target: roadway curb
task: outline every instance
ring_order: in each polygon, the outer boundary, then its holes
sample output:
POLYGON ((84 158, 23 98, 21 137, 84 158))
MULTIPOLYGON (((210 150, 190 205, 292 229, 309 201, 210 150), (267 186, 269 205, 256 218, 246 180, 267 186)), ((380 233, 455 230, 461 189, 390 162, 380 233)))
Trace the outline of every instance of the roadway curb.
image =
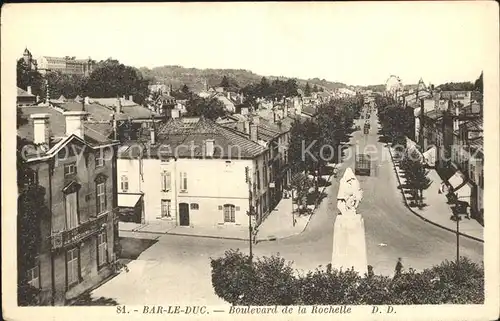
MULTIPOLYGON (((406 207, 415 215, 426 222, 456 234, 456 230, 452 229, 451 229, 440 224, 434 222, 430 220, 419 214, 410 207, 409 205, 405 194, 403 188, 401 188, 401 193, 403 197, 406 207)), ((391 149, 387 144, 386 147, 388 150, 391 157, 391 159, 399 185, 402 186, 401 182, 393 157, 391 149)), ((459 231, 459 235, 479 242, 484 243, 484 240, 464 233, 459 231)))

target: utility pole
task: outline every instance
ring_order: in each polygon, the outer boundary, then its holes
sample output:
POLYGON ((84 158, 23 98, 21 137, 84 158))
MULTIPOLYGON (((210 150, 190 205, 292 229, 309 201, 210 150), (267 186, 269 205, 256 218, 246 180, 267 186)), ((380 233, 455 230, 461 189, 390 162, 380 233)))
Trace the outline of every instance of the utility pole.
POLYGON ((252 225, 253 205, 252 198, 252 187, 250 175, 250 171, 249 166, 245 167, 245 178, 247 185, 248 183, 249 201, 249 207, 247 213, 248 217, 249 231, 249 252, 250 262, 252 262, 253 255, 252 252, 252 234, 253 230, 252 225))
MULTIPOLYGON (((460 257, 459 250, 459 236, 460 238, 459 229, 459 223, 460 217, 458 213, 458 212, 455 213, 456 227, 456 246, 457 244, 456 253, 456 257, 457 271, 459 268, 459 261, 460 257)), ((457 274, 458 276, 458 273, 457 274)))

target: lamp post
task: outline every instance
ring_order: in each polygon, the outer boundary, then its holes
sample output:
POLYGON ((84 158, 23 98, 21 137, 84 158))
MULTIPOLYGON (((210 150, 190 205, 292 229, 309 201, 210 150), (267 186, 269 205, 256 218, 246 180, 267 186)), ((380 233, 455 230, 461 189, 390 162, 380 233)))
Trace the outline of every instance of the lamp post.
POLYGON ((293 227, 295 226, 295 222, 294 207, 293 205, 294 201, 294 190, 292 187, 291 193, 292 211, 292 223, 293 227))

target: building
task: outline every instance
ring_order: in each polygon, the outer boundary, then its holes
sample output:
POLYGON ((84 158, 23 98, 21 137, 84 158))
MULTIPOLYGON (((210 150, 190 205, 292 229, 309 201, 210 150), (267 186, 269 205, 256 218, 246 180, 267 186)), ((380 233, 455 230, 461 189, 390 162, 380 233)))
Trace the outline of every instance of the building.
POLYGON ((33 57, 30 51, 26 48, 23 54, 23 60, 29 70, 35 71, 38 70, 37 60, 35 59, 33 59, 33 57))
MULTIPOLYGON (((118 143, 99 133, 102 124, 91 124, 86 120, 87 112, 73 111, 62 114, 48 107, 21 107, 23 114, 30 122, 18 128, 18 136, 29 141, 29 148, 24 150, 26 171, 19 187, 20 201, 26 191, 36 185, 45 191, 42 208, 35 209, 40 219, 40 227, 32 232, 41 235, 34 254, 27 262, 24 255, 18 259, 19 279, 20 285, 28 284, 39 290, 38 301, 40 305, 64 305, 98 284, 113 274, 118 241, 116 186, 116 151, 118 143)), ((23 210, 25 202, 21 201, 19 219, 22 225, 22 218, 31 213, 23 210)), ((18 253, 24 253, 25 249, 20 248, 18 253)))
POLYGON ((88 76, 94 70, 96 66, 96 62, 89 57, 88 59, 76 59, 76 57, 58 57, 42 56, 37 60, 38 70, 42 75, 50 71, 60 72, 64 74, 70 74, 88 76))
POLYGON ((447 183, 452 192, 457 196, 457 201, 466 203, 472 217, 483 223, 483 185, 484 181, 483 172, 484 157, 483 152, 483 128, 482 99, 472 92, 441 92, 421 101, 420 108, 415 109, 415 134, 429 164, 435 167, 447 183), (423 108, 424 115, 420 114, 423 108))
MULTIPOLYGON (((201 118, 177 118, 168 121, 157 128, 151 128, 150 133, 136 140, 127 142, 119 149, 118 170, 119 183, 118 200, 122 217, 133 214, 136 221, 150 223, 160 220, 176 226, 231 229, 248 226, 248 213, 250 203, 252 208, 254 226, 259 224, 268 211, 269 183, 266 178, 267 162, 266 148, 258 142, 258 130, 256 125, 250 126, 248 135, 220 125, 210 120, 201 118), (246 167, 251 185, 246 181, 246 167)), ((129 221, 135 220, 123 218, 129 221)))
POLYGON ((17 88, 17 93, 16 102, 17 106, 25 106, 34 105, 38 102, 36 96, 32 94, 31 90, 31 86, 28 86, 26 91, 18 87, 17 88))

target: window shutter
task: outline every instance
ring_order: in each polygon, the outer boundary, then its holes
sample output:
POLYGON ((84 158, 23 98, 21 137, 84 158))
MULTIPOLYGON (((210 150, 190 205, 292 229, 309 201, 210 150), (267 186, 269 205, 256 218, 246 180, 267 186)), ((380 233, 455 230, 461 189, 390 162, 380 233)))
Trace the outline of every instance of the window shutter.
POLYGON ((219 210, 223 210, 223 206, 219 205, 218 208, 219 210))

